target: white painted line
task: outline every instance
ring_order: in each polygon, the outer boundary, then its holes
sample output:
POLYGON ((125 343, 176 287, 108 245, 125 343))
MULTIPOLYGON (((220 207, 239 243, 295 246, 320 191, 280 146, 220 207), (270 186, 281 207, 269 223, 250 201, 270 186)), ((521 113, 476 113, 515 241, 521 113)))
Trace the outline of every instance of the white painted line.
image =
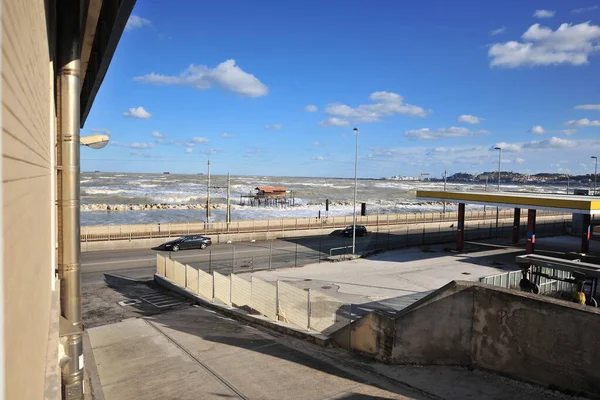
MULTIPOLYGON (((131 259, 111 261, 96 262, 90 263, 82 263, 82 266, 111 265, 109 264, 119 264, 135 262, 152 261, 156 261, 156 255, 149 258, 131 259)), ((176 261, 181 261, 185 259, 190 259, 204 257, 208 257, 209 253, 204 254, 200 254, 185 256, 179 256, 176 258, 172 259, 176 261)), ((260 252, 262 250, 259 249, 255 250, 241 250, 235 252, 236 256, 239 254, 256 252, 260 252)), ((212 257, 223 255, 230 255, 232 254, 231 250, 226 252, 212 253, 212 257)), ((275 250, 287 250, 285 249, 272 249, 275 250)), ((264 254, 259 255, 268 255, 268 253, 264 254)))

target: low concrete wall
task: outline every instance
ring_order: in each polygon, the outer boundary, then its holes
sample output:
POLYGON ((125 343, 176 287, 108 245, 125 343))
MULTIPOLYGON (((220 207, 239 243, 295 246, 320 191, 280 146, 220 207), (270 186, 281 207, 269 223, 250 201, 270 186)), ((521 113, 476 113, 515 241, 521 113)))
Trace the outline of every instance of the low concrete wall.
MULTIPOLYGON (((208 234, 212 239, 215 244, 230 242, 266 241, 287 238, 328 235, 336 230, 332 228, 321 228, 316 228, 297 230, 274 230, 267 232, 223 233, 208 234)), ((81 251, 85 252, 114 250, 151 248, 176 238, 176 236, 172 237, 167 237, 147 239, 98 240, 98 241, 81 241, 81 251)), ((432 222, 412 224, 384 225, 378 227, 377 225, 367 225, 367 228, 372 232, 378 231, 382 234, 395 231, 406 230, 408 226, 412 234, 417 230, 425 227, 427 233, 437 234, 440 226, 454 229, 454 221, 447 221, 441 222, 432 222)), ((560 216, 548 216, 546 217, 539 217, 537 221, 557 221, 562 222, 572 217, 560 216)), ((490 219, 486 220, 472 220, 467 222, 467 227, 474 226, 482 222, 490 224, 490 219)), ((499 219, 502 224, 512 224, 513 218, 499 219)), ((453 232, 449 232, 450 242, 454 237, 453 232)), ((491 229, 489 234, 492 235, 491 229)))
MULTIPOLYGON (((283 238, 290 238, 311 236, 327 234, 331 233, 332 230, 310 229, 308 230, 286 231, 262 232, 213 234, 209 235, 215 244, 231 242, 247 242, 252 240, 259 241, 265 241, 283 238)), ((81 252, 97 251, 152 248, 176 238, 176 237, 170 238, 140 239, 105 241, 81 242, 81 252)))
POLYGON ((393 363, 444 364, 481 367, 517 379, 600 398, 600 349, 596 335, 600 330, 600 310, 546 297, 491 286, 479 283, 460 281, 449 284, 394 316, 372 313, 353 323, 350 336, 347 326, 331 336, 335 343, 347 349, 350 340, 352 349, 380 360, 393 363))

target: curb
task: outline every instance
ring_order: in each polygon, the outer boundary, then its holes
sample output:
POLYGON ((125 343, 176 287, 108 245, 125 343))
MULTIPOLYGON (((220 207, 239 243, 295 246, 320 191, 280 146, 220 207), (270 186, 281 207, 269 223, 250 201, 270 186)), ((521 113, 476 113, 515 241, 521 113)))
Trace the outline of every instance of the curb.
POLYGON ((87 379, 83 379, 91 386, 86 390, 93 400, 103 400, 105 399, 102 386, 94 356, 89 337, 85 330, 82 335, 83 347, 83 351, 85 359, 85 375, 87 375, 87 379))
POLYGON ((290 326, 284 323, 270 320, 261 315, 254 315, 243 310, 213 303, 205 299, 186 289, 180 287, 165 277, 155 274, 154 281, 159 285, 180 295, 193 300, 198 304, 204 307, 218 312, 234 319, 267 328, 323 347, 333 347, 331 339, 325 335, 315 332, 311 332, 290 326))

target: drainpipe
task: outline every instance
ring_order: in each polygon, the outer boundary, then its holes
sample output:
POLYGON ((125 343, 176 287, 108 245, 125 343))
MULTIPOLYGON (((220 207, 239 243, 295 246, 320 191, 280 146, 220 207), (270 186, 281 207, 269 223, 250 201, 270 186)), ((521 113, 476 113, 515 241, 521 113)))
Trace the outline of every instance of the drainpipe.
POLYGON ((81 85, 80 70, 81 55, 80 40, 80 0, 59 0, 57 4, 58 18, 57 24, 58 34, 58 106, 59 152, 61 165, 58 191, 59 199, 59 277, 60 281, 61 335, 68 361, 62 368, 62 398, 66 400, 83 398, 83 364, 81 294, 80 245, 80 89, 81 85))

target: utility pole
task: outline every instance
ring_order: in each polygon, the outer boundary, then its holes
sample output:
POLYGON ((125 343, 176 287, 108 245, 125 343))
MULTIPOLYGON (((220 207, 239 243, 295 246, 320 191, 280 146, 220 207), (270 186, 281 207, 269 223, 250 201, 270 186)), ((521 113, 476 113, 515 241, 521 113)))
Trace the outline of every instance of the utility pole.
POLYGON ((598 162, 598 158, 597 156, 593 156, 590 158, 595 159, 595 165, 594 182, 594 194, 592 195, 596 196, 597 184, 597 176, 598 162))
POLYGON ((352 247, 352 254, 355 254, 356 242, 356 213, 357 191, 357 179, 358 157, 358 138, 359 132, 358 128, 354 128, 354 132, 356 137, 355 164, 355 175, 354 196, 353 219, 353 224, 352 247))
MULTIPOLYGON (((497 146, 493 149, 498 150, 499 150, 498 169, 498 181, 497 188, 498 192, 500 192, 501 172, 501 166, 502 148, 497 146)), ((499 220, 499 207, 496 207, 496 237, 498 236, 499 220)))
POLYGON ((230 173, 228 173, 227 182, 227 195, 226 214, 226 221, 228 225, 231 221, 230 199, 230 173))
POLYGON ((207 191, 206 212, 206 217, 207 223, 210 223, 210 197, 211 177, 210 168, 211 162, 210 164, 210 159, 208 159, 207 168, 208 166, 207 179, 207 191))
POLYGON ((567 174, 567 194, 569 194, 570 184, 570 176, 571 175, 567 174))
MULTIPOLYGON (((444 173, 444 192, 446 191, 447 175, 447 170, 445 170, 444 173)), ((446 203, 444 200, 443 205, 443 213, 447 212, 446 211, 446 203)))

